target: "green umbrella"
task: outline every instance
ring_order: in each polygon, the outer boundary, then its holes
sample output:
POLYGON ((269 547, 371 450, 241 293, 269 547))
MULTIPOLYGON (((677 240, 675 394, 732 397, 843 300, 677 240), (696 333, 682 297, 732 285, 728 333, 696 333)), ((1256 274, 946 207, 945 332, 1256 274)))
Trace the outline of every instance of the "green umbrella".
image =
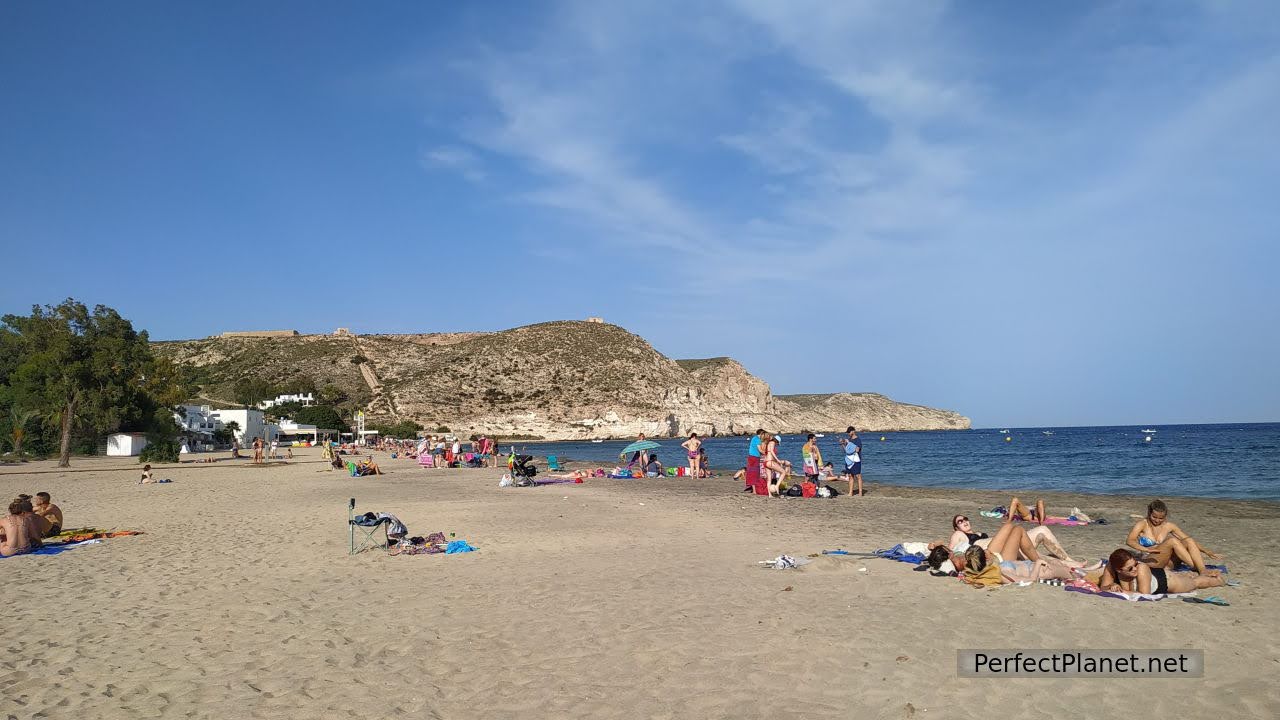
POLYGON ((644 440, 635 442, 627 446, 620 452, 620 456, 624 456, 634 452, 643 451, 662 447, 659 443, 649 440, 644 440))

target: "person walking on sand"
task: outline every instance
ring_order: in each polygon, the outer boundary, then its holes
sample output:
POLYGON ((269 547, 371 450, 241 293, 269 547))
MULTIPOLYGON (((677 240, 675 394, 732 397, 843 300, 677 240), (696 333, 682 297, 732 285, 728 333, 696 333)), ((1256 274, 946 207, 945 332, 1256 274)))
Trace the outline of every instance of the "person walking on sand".
POLYGON ((845 470, 844 475, 848 478, 849 486, 848 495, 853 498, 855 482, 857 487, 857 496, 863 496, 862 471, 862 460, 861 456, 862 442, 858 436, 854 426, 848 426, 847 431, 848 438, 840 438, 844 450, 845 460, 845 470))
POLYGON ((691 432, 688 439, 681 446, 686 449, 688 457, 691 476, 696 478, 701 477, 700 470, 701 466, 700 461, 700 455, 699 451, 702 443, 696 432, 691 432))
POLYGON ((279 443, 278 438, 273 438, 270 443, 269 450, 269 456, 271 460, 276 460, 278 453, 278 445, 279 443))

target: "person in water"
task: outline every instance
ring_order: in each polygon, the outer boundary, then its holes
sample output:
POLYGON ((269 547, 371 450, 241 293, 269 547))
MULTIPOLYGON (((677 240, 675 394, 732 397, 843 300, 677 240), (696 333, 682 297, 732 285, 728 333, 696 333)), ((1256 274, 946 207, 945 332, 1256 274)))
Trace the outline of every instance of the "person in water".
POLYGON ((1120 548, 1111 553, 1097 585, 1102 591, 1123 592, 1136 592, 1147 594, 1187 593, 1195 590, 1223 586, 1227 581, 1218 574, 1196 574, 1173 572, 1164 568, 1155 568, 1139 561, 1132 549, 1120 548))
POLYGON ((1175 558, 1202 575, 1217 573, 1206 569, 1204 557, 1222 560, 1222 556, 1207 549, 1188 535, 1179 527, 1167 519, 1168 511, 1166 504, 1157 498, 1148 505, 1146 516, 1134 525, 1125 541, 1129 548, 1143 552, 1152 553, 1152 564, 1159 569, 1170 568, 1175 558))

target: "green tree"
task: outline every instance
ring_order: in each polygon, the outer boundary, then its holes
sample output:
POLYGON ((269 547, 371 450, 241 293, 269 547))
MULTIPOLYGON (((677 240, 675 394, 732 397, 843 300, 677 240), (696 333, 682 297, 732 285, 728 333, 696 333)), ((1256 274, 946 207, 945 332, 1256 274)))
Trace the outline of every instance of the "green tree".
POLYGON ((59 467, 68 467, 73 433, 84 430, 97 436, 126 426, 149 427, 161 419, 158 396, 168 399, 180 393, 167 386, 161 388, 156 377, 164 372, 151 353, 146 331, 138 332, 113 309, 99 305, 91 312, 84 304, 69 298, 57 306, 34 306, 30 316, 5 315, 0 321, 0 355, 13 355, 0 369, 10 371, 5 381, 10 388, 12 401, 32 409, 57 426, 59 435, 59 467))
POLYGON ((279 394, 275 385, 259 378, 245 378, 238 381, 233 388, 233 397, 235 401, 245 407, 253 407, 263 400, 272 399, 279 394))
POLYGON ((313 425, 320 429, 330 429, 345 431, 348 427, 334 407, 323 405, 315 405, 307 407, 300 408, 293 418, 297 423, 313 425))
POLYGON ((31 420, 37 416, 37 412, 30 410, 20 410, 16 404, 10 407, 10 422, 9 433, 14 455, 21 458, 23 443, 27 436, 27 427, 31 420))

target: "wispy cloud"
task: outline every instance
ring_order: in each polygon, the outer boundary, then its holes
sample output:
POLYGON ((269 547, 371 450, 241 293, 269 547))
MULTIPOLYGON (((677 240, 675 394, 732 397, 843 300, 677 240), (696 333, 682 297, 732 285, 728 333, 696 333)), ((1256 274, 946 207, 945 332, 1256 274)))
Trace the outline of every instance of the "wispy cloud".
POLYGON ((476 183, 482 182, 486 177, 481 160, 470 150, 464 147, 455 145, 446 145, 432 148, 423 152, 421 158, 424 166, 430 169, 442 169, 456 172, 469 181, 476 183))

